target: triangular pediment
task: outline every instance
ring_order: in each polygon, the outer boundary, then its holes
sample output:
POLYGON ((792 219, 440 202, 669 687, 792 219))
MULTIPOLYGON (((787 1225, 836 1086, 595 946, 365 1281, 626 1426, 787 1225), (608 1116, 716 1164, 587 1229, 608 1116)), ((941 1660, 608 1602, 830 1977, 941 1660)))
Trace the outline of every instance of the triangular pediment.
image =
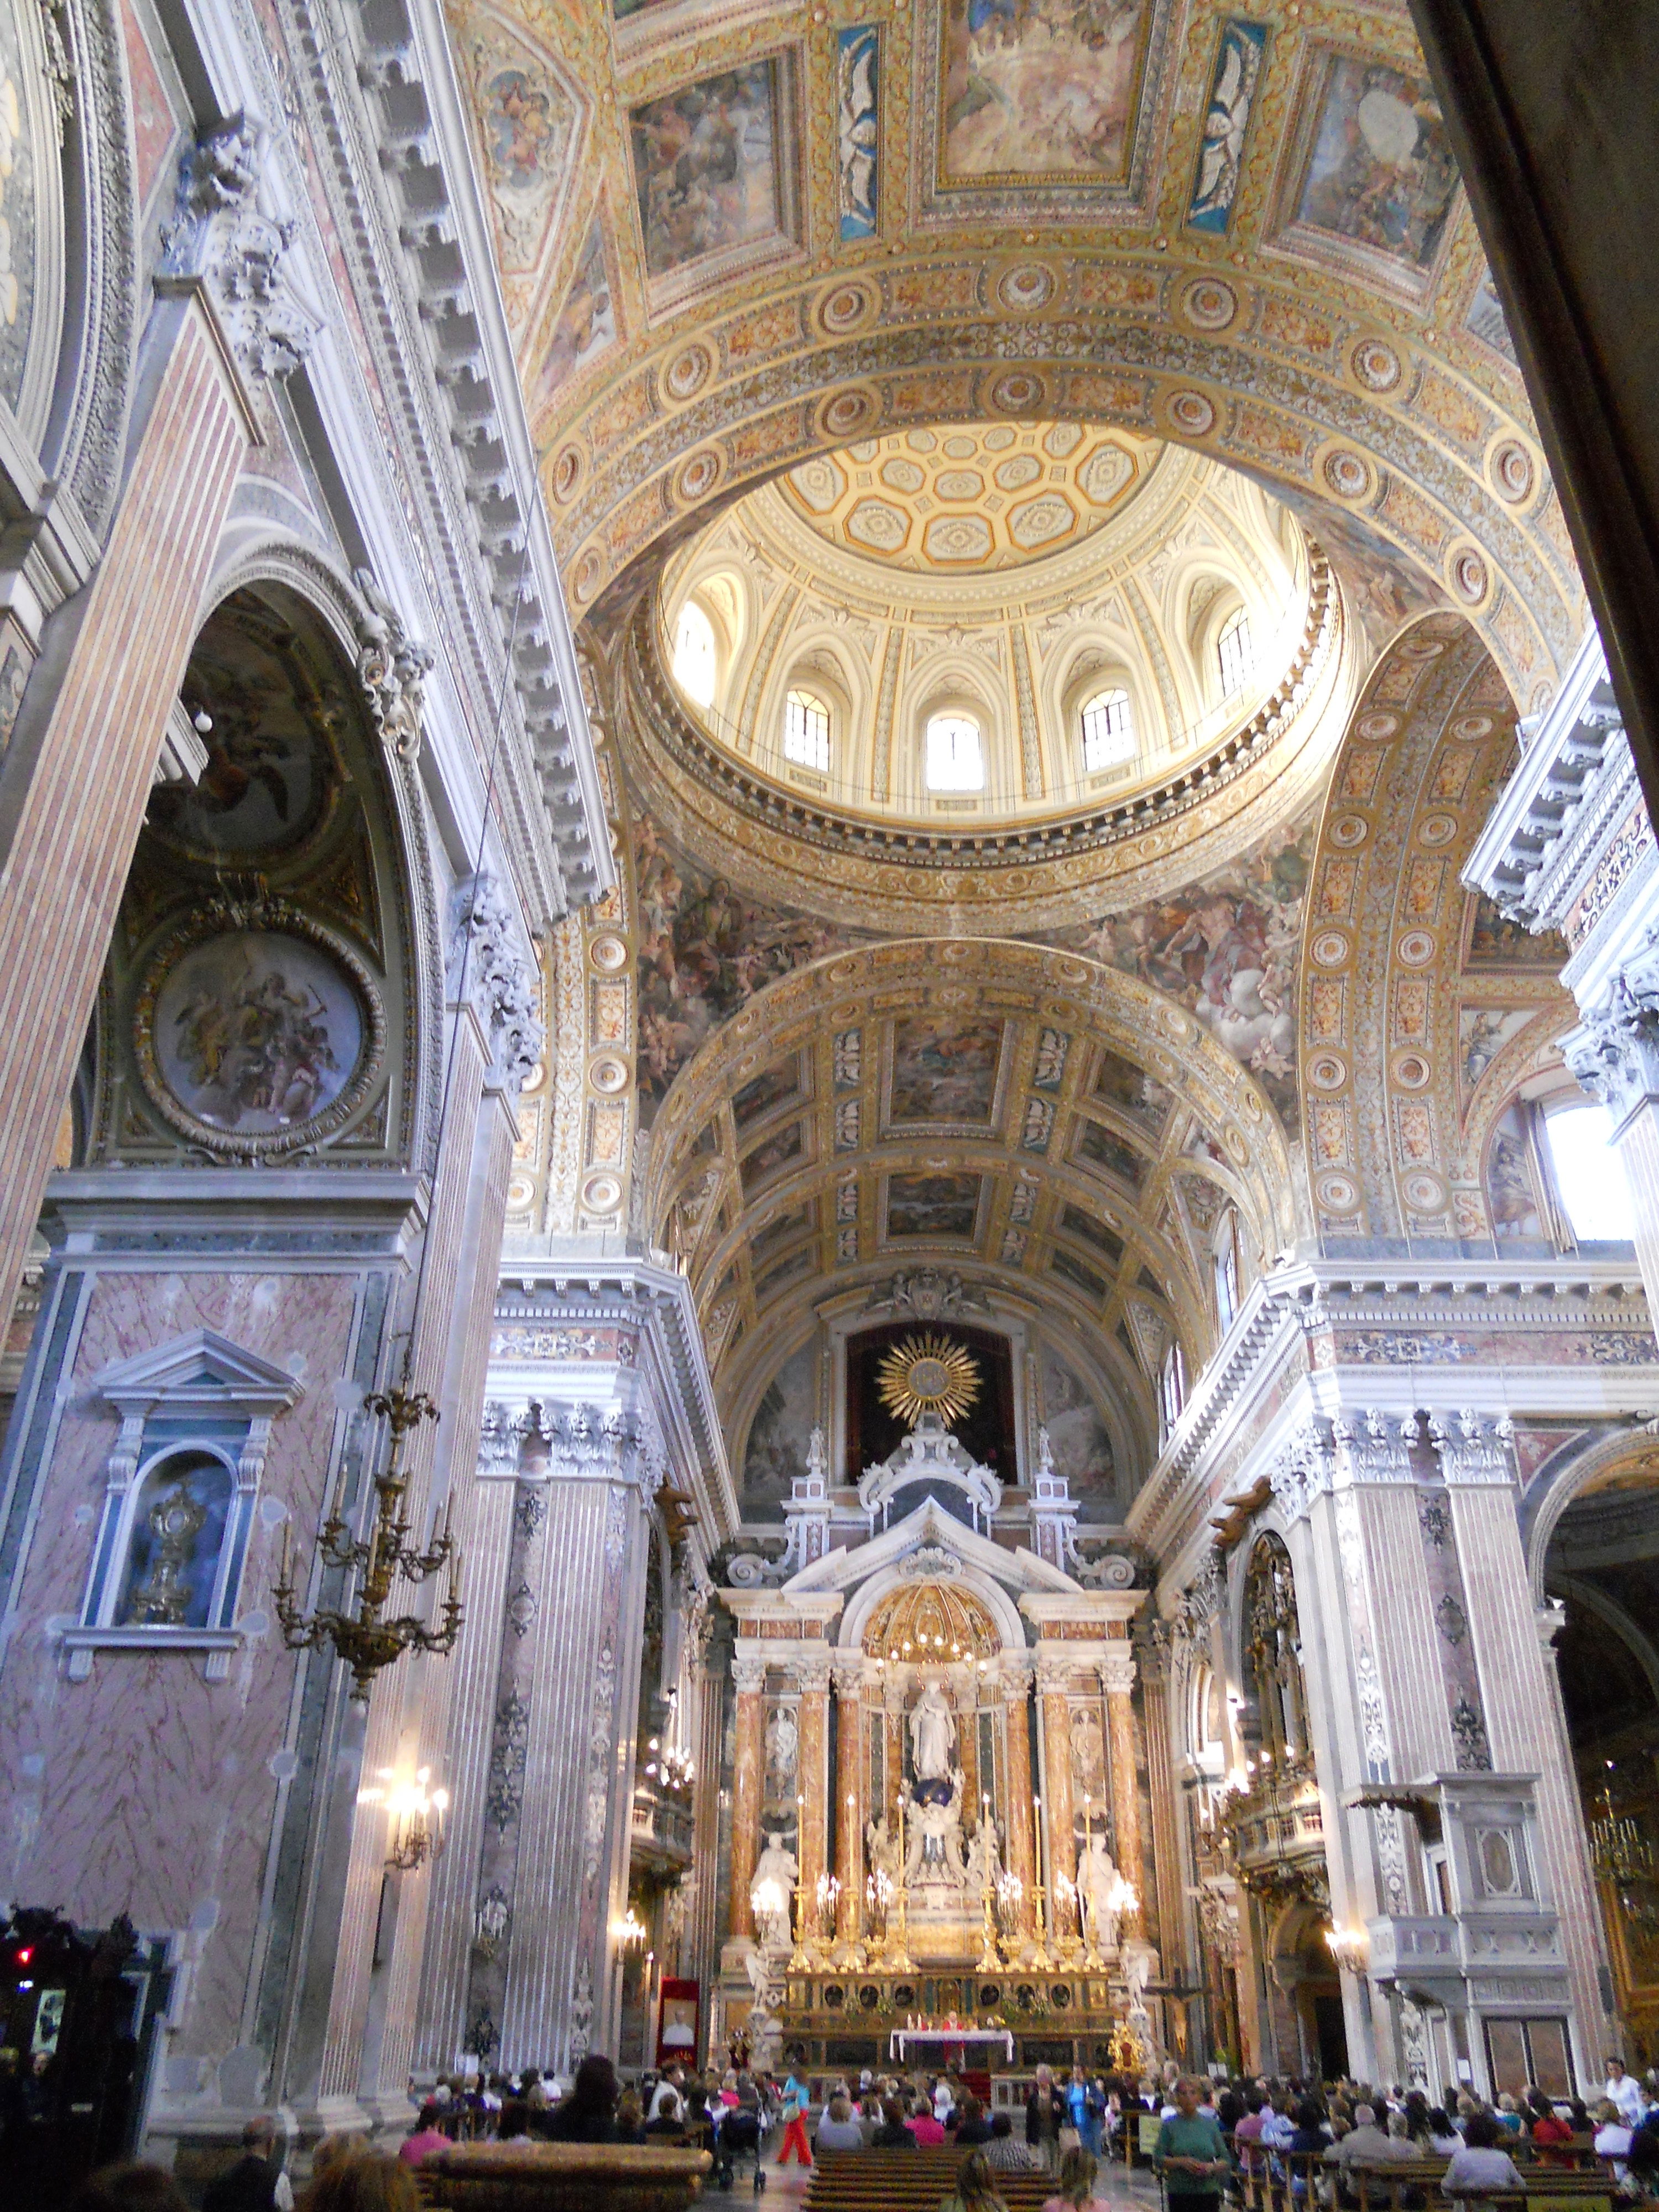
POLYGON ((304 1391, 298 1376, 204 1327, 179 1336, 104 1370, 93 1386, 96 1394, 126 1414, 140 1413, 161 1402, 180 1407, 272 1413, 295 1403, 304 1391))
POLYGON ((965 1570, 986 1576, 1016 1593, 1078 1594, 1079 1584, 1024 1547, 1012 1551, 975 1533, 930 1498, 895 1526, 857 1547, 837 1547, 781 1585, 783 1593, 850 1592, 875 1575, 898 1566, 904 1559, 933 1548, 953 1557, 965 1570))

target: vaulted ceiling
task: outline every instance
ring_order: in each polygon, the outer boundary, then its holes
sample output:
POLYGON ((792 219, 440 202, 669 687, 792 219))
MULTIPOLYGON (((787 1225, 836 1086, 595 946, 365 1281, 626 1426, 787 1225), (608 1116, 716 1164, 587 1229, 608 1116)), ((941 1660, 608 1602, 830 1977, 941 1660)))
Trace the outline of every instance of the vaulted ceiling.
POLYGON ((448 15, 476 129, 558 545, 577 608, 606 617, 648 580, 650 562, 719 502, 815 452, 917 423, 1054 416, 1176 439, 1254 472, 1308 514, 1379 623, 1437 599, 1467 611, 1524 708, 1548 685, 1582 628, 1583 599, 1565 530, 1406 7, 1291 0, 1239 18, 1200 0, 1091 0, 1072 13, 937 0, 896 9, 601 0, 452 1, 448 15))

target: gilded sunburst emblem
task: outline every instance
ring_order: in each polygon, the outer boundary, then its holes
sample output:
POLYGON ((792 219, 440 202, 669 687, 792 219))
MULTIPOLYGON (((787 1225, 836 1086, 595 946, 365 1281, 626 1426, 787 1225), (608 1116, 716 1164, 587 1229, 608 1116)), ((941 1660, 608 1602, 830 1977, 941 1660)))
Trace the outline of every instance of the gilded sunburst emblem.
POLYGON ((885 1354, 878 1369, 878 1393, 885 1409, 913 1428, 924 1413, 937 1413, 947 1425, 953 1425, 972 1406, 981 1389, 978 1364, 967 1348, 944 1334, 932 1332, 906 1338, 885 1354))

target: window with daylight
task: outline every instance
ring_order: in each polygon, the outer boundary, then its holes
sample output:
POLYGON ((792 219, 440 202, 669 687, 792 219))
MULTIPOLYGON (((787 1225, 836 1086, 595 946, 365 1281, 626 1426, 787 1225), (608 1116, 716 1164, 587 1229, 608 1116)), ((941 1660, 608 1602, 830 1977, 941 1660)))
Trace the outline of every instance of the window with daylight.
POLYGON ((792 690, 787 694, 784 720, 783 750, 787 761, 826 773, 830 766, 830 709, 824 701, 807 690, 792 690))
POLYGON ((1238 1268, 1236 1230, 1231 1214, 1224 1220, 1213 1250, 1213 1276, 1218 1327, 1224 1335, 1237 1313, 1239 1300, 1238 1268))
POLYGON ((1630 1201, 1622 1164, 1611 1141, 1611 1118, 1607 1107, 1575 1099, 1544 1113, 1544 1130, 1550 1164, 1561 1206, 1575 1237, 1581 1241, 1629 1240, 1632 1233, 1630 1201))
POLYGON ((676 629, 672 666, 675 683, 695 705, 706 709, 713 705, 717 684, 717 652, 714 627, 707 613, 695 599, 689 599, 680 610, 676 629))
POLYGON ((978 724, 969 716, 943 713, 930 719, 926 731, 926 782, 930 793, 979 792, 984 788, 985 775, 981 734, 978 724))
POLYGON ((1119 687, 1092 694, 1081 708, 1081 726, 1084 773, 1092 774, 1131 758, 1135 748, 1128 694, 1119 687))
POLYGON ((1243 688, 1252 673, 1254 656, 1248 613, 1241 607, 1227 618, 1218 636, 1217 649, 1220 680, 1224 696, 1230 696, 1243 688))
POLYGON ((1179 1341, 1172 1341, 1165 1354, 1159 1376, 1159 1405, 1161 1438, 1166 1438, 1177 1421, 1184 1404, 1186 1384, 1184 1359, 1179 1341))

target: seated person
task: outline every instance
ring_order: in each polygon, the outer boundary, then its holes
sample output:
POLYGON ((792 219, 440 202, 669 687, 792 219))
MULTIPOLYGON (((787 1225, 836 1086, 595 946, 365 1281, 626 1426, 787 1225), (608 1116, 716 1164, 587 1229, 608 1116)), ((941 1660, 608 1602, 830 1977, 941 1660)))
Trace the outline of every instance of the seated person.
POLYGON ((815 2151, 861 2150, 866 2147, 864 2132, 854 2113, 848 2095, 838 2094, 831 2097, 819 2121, 813 2140, 815 2151))
POLYGON ((1032 2172, 1042 2170, 1044 2163, 1041 2152, 1014 2134, 1012 2114, 1004 2110, 991 2115, 989 2139, 985 2147, 988 2162, 994 2172, 1032 2172))
POLYGON ((954 2137, 957 2146, 963 2149, 988 2143, 991 2136, 991 2129, 979 2100, 970 2094, 964 2094, 956 2110, 954 2137))
POLYGON ((1466 2123, 1463 2147, 1453 2154, 1441 2184, 1443 2193, 1455 2199, 1511 2191, 1524 2195, 1525 2184, 1505 2149, 1499 2147, 1510 2137, 1493 2114, 1476 2111, 1466 2123))
POLYGON ((580 2062, 570 2094, 550 2112, 538 2131, 549 2140, 593 2143, 614 2142, 622 2140, 617 2130, 618 2081, 611 2061, 600 2054, 590 2054, 580 2062))
POLYGON ((905 2123, 903 2106, 896 2097, 889 2097, 883 2103, 884 2123, 872 2136, 871 2148, 876 2149, 915 2149, 917 2140, 905 2123))

